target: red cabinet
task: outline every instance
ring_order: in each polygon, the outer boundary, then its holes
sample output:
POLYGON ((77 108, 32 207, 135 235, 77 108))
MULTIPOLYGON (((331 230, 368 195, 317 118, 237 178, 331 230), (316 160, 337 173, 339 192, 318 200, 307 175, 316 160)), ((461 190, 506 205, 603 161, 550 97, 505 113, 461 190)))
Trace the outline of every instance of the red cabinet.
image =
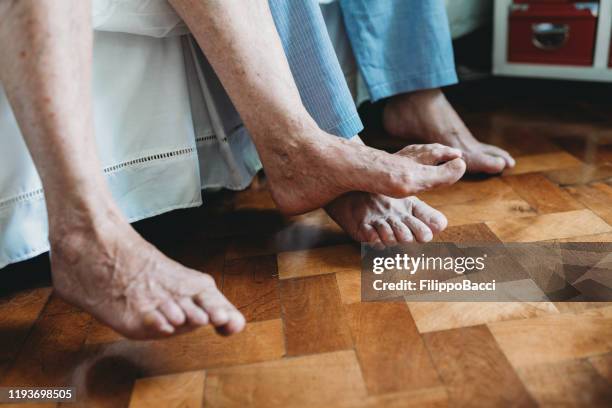
POLYGON ((596 38, 598 4, 591 2, 574 2, 558 0, 554 2, 546 0, 533 1, 515 0, 510 13, 508 57, 508 62, 585 66, 592 65, 596 38))

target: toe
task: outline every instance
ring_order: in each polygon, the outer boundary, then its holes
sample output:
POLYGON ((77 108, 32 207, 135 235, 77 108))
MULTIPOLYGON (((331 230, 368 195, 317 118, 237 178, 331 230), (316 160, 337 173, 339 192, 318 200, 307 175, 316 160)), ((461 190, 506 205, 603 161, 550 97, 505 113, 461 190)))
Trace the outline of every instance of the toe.
POLYGON ((383 249, 384 247, 376 229, 372 225, 368 224, 362 224, 360 227, 359 237, 358 240, 366 243, 372 246, 377 249, 383 249))
POLYGON ((229 324, 229 327, 223 329, 231 334, 236 327, 242 328, 245 325, 239 321, 238 316, 244 319, 238 310, 219 292, 215 288, 215 291, 206 291, 199 294, 195 297, 196 302, 206 311, 209 316, 211 323, 218 328, 229 324))
POLYGON ((413 201, 413 215, 427 225, 434 234, 438 233, 442 231, 447 227, 448 223, 447 219, 444 214, 428 205, 428 204, 415 197, 413 201))
POLYGON ((457 158, 438 166, 423 166, 417 180, 415 180, 415 189, 414 193, 434 188, 440 186, 449 185, 455 183, 465 174, 466 164, 462 158, 457 158))
POLYGON ((246 320, 242 314, 236 310, 234 310, 229 312, 230 317, 228 323, 224 325, 219 327, 217 331, 223 335, 229 335, 237 333, 243 330, 246 324, 246 320))
POLYGON ((468 163, 468 168, 470 172, 478 173, 497 174, 502 172, 506 166, 506 161, 501 157, 482 152, 476 153, 471 153, 466 156, 468 163))
POLYGON ((179 300, 179 304, 187 318, 187 322, 192 326, 203 326, 209 324, 209 317, 207 313, 201 308, 195 304, 191 298, 182 298, 179 300))
POLYGON ((404 217, 403 221, 410 229, 418 242, 430 242, 433 238, 433 233, 427 225, 417 218, 411 215, 404 217))
POLYGON ((461 150, 436 143, 436 144, 427 145, 428 153, 427 162, 422 164, 435 165, 462 157, 462 153, 461 150))
POLYGON ((186 317, 184 312, 174 300, 170 299, 161 304, 158 309, 164 316, 168 322, 175 326, 180 326, 184 324, 186 320, 186 317))
POLYGON ((169 335, 174 333, 175 329, 168 321, 164 315, 158 310, 154 310, 145 314, 143 319, 143 323, 146 329, 161 334, 169 335))
POLYGON ((387 221, 392 228, 397 242, 401 244, 404 243, 409 243, 414 241, 413 235, 410 229, 400 219, 395 217, 390 217, 387 221))
POLYGON ((484 145, 484 149, 483 150, 488 153, 495 156, 498 156, 504 159, 506 163, 506 166, 511 168, 515 166, 516 163, 514 158, 506 151, 496 146, 492 145, 484 145))
POLYGON ((393 246, 398 245, 393 230, 386 220, 377 220, 372 223, 372 225, 377 232, 382 242, 386 246, 393 246))

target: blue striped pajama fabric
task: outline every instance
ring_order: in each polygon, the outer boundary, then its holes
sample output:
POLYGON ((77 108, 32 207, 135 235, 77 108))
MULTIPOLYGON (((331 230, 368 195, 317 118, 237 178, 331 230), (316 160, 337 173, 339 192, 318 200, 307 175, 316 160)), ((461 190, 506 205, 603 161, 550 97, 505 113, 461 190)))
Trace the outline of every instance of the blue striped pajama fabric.
POLYGON ((270 8, 292 72, 305 107, 320 127, 331 134, 350 139, 363 129, 354 102, 327 31, 317 0, 269 0, 270 8))
POLYGON ((457 83, 451 36, 444 1, 440 0, 339 0, 346 29, 358 66, 372 101, 416 90, 436 88, 457 83))

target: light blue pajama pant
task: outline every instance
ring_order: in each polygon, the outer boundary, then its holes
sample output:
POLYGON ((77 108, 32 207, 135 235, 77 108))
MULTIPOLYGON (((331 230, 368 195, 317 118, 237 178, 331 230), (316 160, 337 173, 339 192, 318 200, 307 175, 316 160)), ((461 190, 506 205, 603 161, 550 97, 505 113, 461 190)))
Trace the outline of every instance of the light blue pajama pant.
MULTIPOLYGON (((442 0, 340 0, 347 32, 362 75, 365 80, 372 100, 376 100, 394 95, 419 89, 440 87, 456 82, 451 41, 445 8, 442 0)), ((346 138, 354 137, 363 127, 328 33, 318 2, 314 0, 269 0, 270 8, 292 72, 305 107, 320 127, 331 134, 346 138)))
POLYGON ((346 30, 358 67, 367 87, 371 100, 375 101, 395 95, 422 89, 431 89, 453 84, 457 82, 451 36, 444 1, 440 0, 339 0, 346 30))

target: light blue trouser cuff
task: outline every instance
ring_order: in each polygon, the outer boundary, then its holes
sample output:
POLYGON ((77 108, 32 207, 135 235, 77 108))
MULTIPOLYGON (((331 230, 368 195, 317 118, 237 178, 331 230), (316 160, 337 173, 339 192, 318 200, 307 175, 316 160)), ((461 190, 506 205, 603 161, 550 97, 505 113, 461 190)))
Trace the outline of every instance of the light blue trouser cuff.
POLYGON ((444 0, 339 0, 348 36, 361 73, 372 101, 378 100, 402 93, 450 85, 457 82, 451 36, 444 0))
POLYGON ((379 84, 368 89, 372 102, 396 95, 421 90, 439 88, 459 83, 454 66, 452 69, 444 71, 437 71, 429 73, 412 75, 397 79, 393 81, 379 84))

